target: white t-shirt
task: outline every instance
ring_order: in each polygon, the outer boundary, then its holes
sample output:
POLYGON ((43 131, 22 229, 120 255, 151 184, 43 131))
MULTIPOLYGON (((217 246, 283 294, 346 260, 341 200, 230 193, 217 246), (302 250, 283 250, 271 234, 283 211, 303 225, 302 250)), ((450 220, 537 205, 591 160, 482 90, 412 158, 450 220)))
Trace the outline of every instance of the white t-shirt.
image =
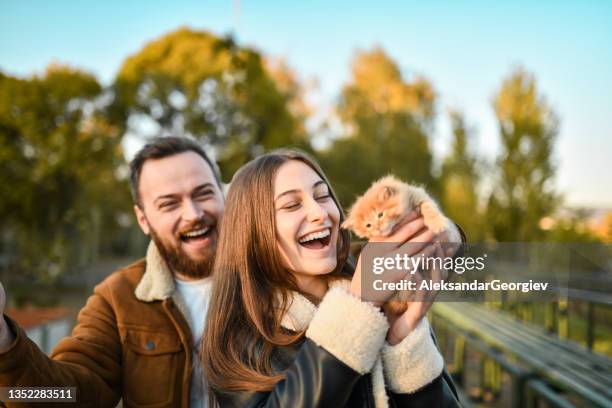
POLYGON ((186 317, 192 329, 192 336, 194 343, 192 359, 194 363, 192 372, 190 390, 190 408, 208 408, 208 393, 205 384, 205 379, 203 375, 198 354, 201 339, 205 326, 209 304, 211 291, 212 278, 207 278, 195 281, 182 281, 175 278, 176 288, 187 308, 188 314, 186 317))

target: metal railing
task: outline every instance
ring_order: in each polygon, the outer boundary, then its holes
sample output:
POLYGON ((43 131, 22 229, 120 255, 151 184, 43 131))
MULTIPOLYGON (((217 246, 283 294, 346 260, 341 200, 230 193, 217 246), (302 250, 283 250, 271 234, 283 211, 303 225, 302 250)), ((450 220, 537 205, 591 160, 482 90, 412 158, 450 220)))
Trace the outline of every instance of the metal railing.
MULTIPOLYGON (((575 406, 572 401, 577 401, 582 406, 609 406, 612 402, 586 390, 576 390, 575 395, 571 390, 567 390, 571 395, 572 402, 568 399, 570 396, 562 393, 533 370, 507 357, 503 350, 491 346, 481 340, 474 334, 458 328, 450 321, 433 313, 433 323, 442 350, 448 350, 449 333, 453 333, 452 347, 453 359, 453 366, 451 371, 456 382, 464 389, 467 384, 467 376, 471 371, 466 370, 468 354, 468 350, 474 351, 486 357, 482 361, 491 361, 498 366, 500 370, 506 373, 510 379, 511 406, 515 408, 524 407, 535 408, 544 403, 548 406, 558 408, 566 408, 575 406)), ((483 389, 490 388, 495 393, 499 393, 501 386, 501 376, 494 376, 492 385, 490 369, 487 374, 486 364, 481 364, 478 382, 479 388, 483 389)))

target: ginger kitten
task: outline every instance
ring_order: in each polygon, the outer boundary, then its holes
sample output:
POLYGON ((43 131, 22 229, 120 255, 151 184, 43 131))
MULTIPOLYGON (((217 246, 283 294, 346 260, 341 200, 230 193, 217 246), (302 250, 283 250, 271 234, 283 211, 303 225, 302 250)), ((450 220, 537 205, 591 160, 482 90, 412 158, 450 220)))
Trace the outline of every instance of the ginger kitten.
MULTIPOLYGON (((358 237, 367 239, 388 236, 399 221, 412 210, 416 210, 423 216, 425 226, 437 235, 447 228, 447 219, 441 212, 433 200, 423 188, 403 182, 390 175, 377 180, 363 195, 358 198, 349 211, 347 219, 343 223, 341 227, 352 230, 358 237)), ((406 302, 411 301, 414 297, 413 292, 399 291, 388 301, 383 305, 383 309, 394 314, 399 314, 406 310, 407 306, 406 302)))
POLYGON ((402 182, 393 176, 389 175, 378 180, 361 196, 355 202, 349 211, 347 219, 343 222, 342 227, 350 229, 358 236, 362 238, 371 238, 388 236, 396 224, 410 211, 415 210, 423 216, 425 225, 433 232, 437 234, 446 229, 447 225, 446 217, 442 214, 433 200, 423 188, 402 182))

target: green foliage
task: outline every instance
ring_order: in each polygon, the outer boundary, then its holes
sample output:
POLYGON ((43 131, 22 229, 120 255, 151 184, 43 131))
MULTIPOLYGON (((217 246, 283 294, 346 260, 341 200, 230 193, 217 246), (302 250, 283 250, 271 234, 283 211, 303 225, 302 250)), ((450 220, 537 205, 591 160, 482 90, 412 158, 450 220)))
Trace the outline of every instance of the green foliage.
POLYGON ((44 279, 53 279, 69 265, 96 254, 88 253, 87 242, 116 225, 116 210, 122 207, 127 189, 115 178, 115 169, 122 159, 119 134, 98 115, 96 103, 103 90, 93 76, 67 67, 50 66, 42 77, 19 79, 0 74, 0 173, 4 179, 0 183, 0 209, 3 221, 2 246, 11 257, 15 270, 44 279), (74 247, 80 240, 81 248, 74 247))
POLYGON ((224 175, 229 176, 243 164, 262 152, 281 146, 307 144, 303 136, 299 134, 299 124, 287 109, 287 96, 281 92, 265 68, 260 54, 254 50, 238 47, 231 38, 220 38, 206 32, 183 28, 166 35, 148 44, 140 51, 126 60, 117 77, 115 85, 116 99, 110 111, 114 121, 132 134, 147 136, 137 125, 144 123, 153 124, 154 131, 148 135, 154 136, 168 134, 189 135, 199 139, 213 151, 224 175))
POLYGON ((379 48, 369 51, 359 52, 353 63, 351 81, 343 88, 337 110, 346 134, 332 144, 330 148, 320 154, 323 165, 338 192, 343 205, 347 206, 377 178, 392 173, 407 181, 423 184, 431 191, 437 192, 437 184, 431 172, 432 158, 429 142, 430 126, 433 118, 435 94, 429 82, 420 77, 409 83, 403 79, 396 63, 379 48))
POLYGON ((473 242, 480 242, 484 239, 483 226, 483 215, 479 207, 479 200, 477 192, 479 180, 477 157, 468 148, 471 138, 463 116, 458 112, 450 112, 453 134, 453 138, 450 155, 444 160, 442 167, 442 206, 447 216, 460 225, 464 230, 469 240, 473 242))
POLYGON ((558 121, 554 113, 537 90, 536 82, 532 75, 521 69, 513 72, 504 82, 494 100, 494 106, 500 129, 502 151, 497 161, 499 171, 494 190, 488 201, 487 221, 491 224, 493 238, 502 241, 526 241, 543 239, 546 233, 538 227, 541 218, 552 213, 560 200, 553 188, 553 179, 555 171, 552 154, 558 128, 558 121))

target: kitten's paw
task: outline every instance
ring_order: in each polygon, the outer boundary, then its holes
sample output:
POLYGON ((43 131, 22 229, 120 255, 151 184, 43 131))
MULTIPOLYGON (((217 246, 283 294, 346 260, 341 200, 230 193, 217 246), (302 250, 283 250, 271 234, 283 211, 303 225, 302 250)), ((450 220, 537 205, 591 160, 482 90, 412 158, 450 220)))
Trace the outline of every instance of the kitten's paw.
POLYGON ((425 226, 434 233, 438 234, 444 231, 447 227, 447 221, 444 216, 433 203, 429 202, 425 202, 420 205, 421 213, 423 216, 425 226))
POLYGON ((396 318, 403 314, 407 309, 408 305, 405 301, 391 300, 383 304, 382 307, 383 310, 387 316, 392 316, 396 318))

